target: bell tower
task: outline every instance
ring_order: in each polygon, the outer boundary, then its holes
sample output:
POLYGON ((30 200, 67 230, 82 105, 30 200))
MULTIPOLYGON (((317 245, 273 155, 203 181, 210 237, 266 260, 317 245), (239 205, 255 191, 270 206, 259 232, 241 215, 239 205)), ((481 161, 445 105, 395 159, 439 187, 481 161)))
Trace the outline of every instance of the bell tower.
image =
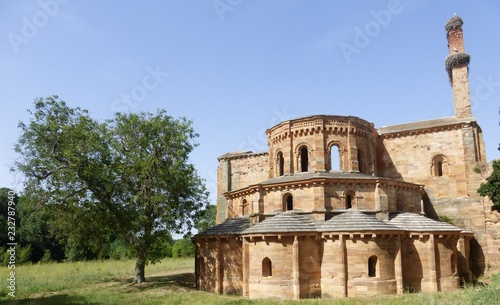
POLYGON ((446 23, 445 28, 447 35, 449 54, 445 60, 445 64, 449 77, 452 88, 454 104, 454 112, 456 118, 467 118, 472 117, 472 115, 468 77, 468 65, 471 57, 464 51, 463 34, 462 28, 463 22, 461 18, 455 15, 446 23))

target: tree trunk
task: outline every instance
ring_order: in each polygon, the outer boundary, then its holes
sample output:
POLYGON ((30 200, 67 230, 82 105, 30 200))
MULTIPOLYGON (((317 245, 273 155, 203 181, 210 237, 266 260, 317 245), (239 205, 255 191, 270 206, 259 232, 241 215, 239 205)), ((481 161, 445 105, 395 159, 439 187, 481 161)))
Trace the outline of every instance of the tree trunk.
POLYGON ((143 258, 139 253, 136 258, 135 271, 135 276, 134 283, 140 283, 145 282, 145 265, 146 261, 144 256, 143 258))

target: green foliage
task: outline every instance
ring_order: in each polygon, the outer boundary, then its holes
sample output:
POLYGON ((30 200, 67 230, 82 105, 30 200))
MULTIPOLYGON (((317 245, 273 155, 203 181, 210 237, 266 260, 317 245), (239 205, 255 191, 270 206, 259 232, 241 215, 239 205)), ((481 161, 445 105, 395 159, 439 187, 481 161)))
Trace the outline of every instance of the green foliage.
POLYGON ((453 225, 455 225, 451 218, 447 217, 449 216, 443 215, 439 215, 438 218, 439 216, 439 221, 447 223, 453 225))
MULTIPOLYGON (((30 245, 24 247, 20 246, 15 246, 14 248, 15 262, 14 266, 30 263, 30 259, 31 253, 32 250, 30 245)), ((2 249, 1 257, 2 265, 6 266, 8 265, 10 260, 11 260, 11 253, 13 252, 6 251, 11 248, 9 247, 10 248, 2 249)))
POLYGON ((43 256, 42 257, 39 262, 44 263, 48 263, 53 261, 52 257, 51 252, 49 249, 45 249, 44 252, 43 256))
MULTIPOLYGON (((9 188, 4 187, 0 189, 0 247, 5 247, 9 241, 7 232, 9 227, 12 227, 12 225, 9 226, 8 221, 8 215, 9 201, 10 203, 11 208, 14 208, 14 212, 16 213, 18 209, 17 210, 17 205, 19 201, 19 197, 9 188), (12 202, 14 204, 12 207, 12 202)), ((19 216, 17 214, 12 217, 15 222, 15 227, 16 239, 18 235, 19 235, 17 231, 19 225, 17 221, 19 216)))
POLYGON ((208 205, 200 214, 197 218, 195 222, 195 227, 200 233, 216 225, 216 206, 214 205, 208 205))
POLYGON ((487 181, 482 183, 477 191, 482 196, 488 196, 495 206, 500 206, 500 161, 496 160, 498 161, 493 161, 493 171, 491 175, 486 179, 487 181))
POLYGON ((194 245, 192 241, 188 238, 186 237, 187 238, 180 239, 174 242, 172 249, 172 257, 175 258, 194 257, 195 251, 194 245))
POLYGON ((49 223, 50 219, 48 207, 36 201, 30 201, 27 196, 21 195, 17 206, 18 210, 18 219, 19 225, 18 234, 20 241, 23 245, 30 245, 32 248, 32 252, 31 261, 36 262, 43 259, 44 261, 53 260, 60 261, 65 258, 64 247, 56 240, 54 235, 50 232, 49 223), (50 259, 46 256, 50 254, 50 259))
POLYGON ((129 259, 133 258, 135 255, 132 250, 126 243, 122 238, 119 238, 112 242, 110 246, 109 257, 114 260, 129 259))
MULTIPOLYGON (((193 130, 191 121, 184 118, 174 119, 161 110, 156 113, 123 114, 117 113, 113 119, 101 122, 92 119, 86 110, 69 107, 56 96, 37 100, 29 123, 20 123, 21 135, 14 149, 20 156, 14 167, 26 177, 25 186, 26 199, 34 204, 45 206, 44 210, 49 218, 47 222, 53 235, 67 244, 95 250, 102 249, 100 256, 106 251, 112 237, 121 237, 136 254, 138 281, 144 280, 143 272, 145 264, 158 262, 165 254, 164 247, 157 241, 166 240, 170 232, 181 233, 188 231, 194 226, 194 218, 207 204, 208 194, 193 165, 188 162, 190 153, 197 145, 193 140, 198 136, 193 130)), ((77 259, 87 254, 74 247, 70 247, 68 257, 77 259)))

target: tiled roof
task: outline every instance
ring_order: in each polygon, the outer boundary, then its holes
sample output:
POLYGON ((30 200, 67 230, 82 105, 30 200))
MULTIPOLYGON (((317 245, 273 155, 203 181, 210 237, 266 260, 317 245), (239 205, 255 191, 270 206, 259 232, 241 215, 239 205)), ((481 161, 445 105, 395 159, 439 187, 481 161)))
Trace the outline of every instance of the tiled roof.
POLYGON ((358 210, 350 210, 346 212, 334 217, 327 221, 322 224, 320 230, 323 232, 338 232, 367 231, 403 231, 396 227, 390 225, 383 221, 378 219, 373 216, 368 215, 358 210))
POLYGON ((407 231, 414 232, 435 232, 444 231, 448 232, 452 231, 461 232, 462 229, 447 223, 433 220, 424 216, 412 213, 400 213, 392 216, 388 223, 393 226, 407 231))
POLYGON ((462 229, 447 223, 436 221, 421 215, 410 213, 401 213, 391 216, 390 221, 382 221, 373 216, 360 211, 353 209, 336 216, 325 222, 317 221, 306 215, 299 214, 295 211, 290 211, 279 213, 260 222, 252 225, 250 217, 241 217, 228 219, 224 222, 194 236, 210 236, 233 235, 287 233, 330 232, 371 232, 384 231, 431 232, 461 232, 462 229))
POLYGON ((198 234, 195 236, 214 235, 232 235, 239 234, 246 229, 250 227, 251 222, 249 217, 239 217, 237 218, 231 218, 198 234))
POLYGON ((395 125, 381 127, 377 130, 380 135, 384 135, 393 133, 402 132, 421 130, 429 129, 433 128, 453 125, 462 123, 471 122, 471 121, 475 122, 477 119, 473 118, 458 119, 454 117, 446 117, 437 119, 422 121, 410 123, 395 125))
POLYGON ((307 216, 298 214, 294 212, 283 212, 285 213, 280 213, 275 216, 268 218, 261 222, 254 225, 248 229, 243 232, 243 234, 266 233, 273 233, 304 232, 317 232, 317 227, 316 222, 311 218, 307 216))
POLYGON ((258 184, 265 185, 279 183, 283 183, 310 179, 315 178, 326 178, 349 179, 361 179, 359 180, 367 179, 371 179, 371 180, 379 178, 379 177, 374 176, 366 174, 354 172, 350 172, 334 171, 328 172, 307 172, 292 174, 288 174, 264 181, 258 184))

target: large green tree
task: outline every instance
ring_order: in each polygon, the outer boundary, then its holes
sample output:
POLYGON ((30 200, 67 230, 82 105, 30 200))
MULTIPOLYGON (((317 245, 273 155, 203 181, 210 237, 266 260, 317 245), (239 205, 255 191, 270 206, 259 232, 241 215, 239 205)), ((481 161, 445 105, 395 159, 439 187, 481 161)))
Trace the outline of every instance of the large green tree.
POLYGON ((200 233, 216 225, 216 211, 217 207, 214 205, 208 205, 199 215, 195 222, 195 227, 200 233))
POLYGON ((198 144, 194 141, 198 136, 192 126, 192 122, 184 118, 173 118, 160 109, 156 114, 147 113, 129 114, 117 113, 112 119, 101 122, 91 118, 86 110, 71 108, 56 96, 35 100, 34 109, 29 111, 32 117, 28 123, 20 123, 21 135, 14 149, 20 156, 14 167, 25 176, 25 194, 30 201, 47 207, 51 216, 50 225, 58 236, 64 236, 69 243, 93 245, 96 249, 109 242, 110 236, 121 236, 136 254, 135 283, 145 282, 145 266, 160 260, 164 252, 161 248, 162 240, 169 239, 171 233, 184 233, 192 228, 197 215, 208 204, 208 195, 204 183, 189 160, 189 155, 198 144))
POLYGON ((488 181, 481 183, 478 192, 481 196, 488 196, 491 200, 495 206, 500 207, 500 161, 496 160, 497 161, 493 161, 493 171, 491 175, 486 179, 488 181))

